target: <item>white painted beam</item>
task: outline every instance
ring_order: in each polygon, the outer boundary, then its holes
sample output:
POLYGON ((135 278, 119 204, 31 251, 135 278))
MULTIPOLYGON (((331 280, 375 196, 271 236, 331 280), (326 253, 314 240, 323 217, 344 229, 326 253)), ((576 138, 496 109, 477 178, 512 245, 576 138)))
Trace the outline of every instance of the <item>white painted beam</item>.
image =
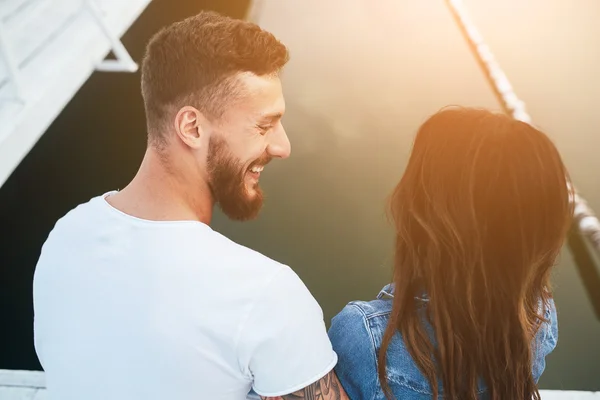
POLYGON ((17 92, 6 64, 0 57, 0 186, 2 185, 92 73, 97 69, 134 72, 138 68, 118 39, 136 20, 151 0, 94 0, 96 15, 85 2, 90 0, 63 0, 59 1, 39 0, 0 0, 0 23, 3 27, 4 37, 17 69, 19 88, 17 92), (105 57, 113 47, 119 62, 103 63, 105 57))

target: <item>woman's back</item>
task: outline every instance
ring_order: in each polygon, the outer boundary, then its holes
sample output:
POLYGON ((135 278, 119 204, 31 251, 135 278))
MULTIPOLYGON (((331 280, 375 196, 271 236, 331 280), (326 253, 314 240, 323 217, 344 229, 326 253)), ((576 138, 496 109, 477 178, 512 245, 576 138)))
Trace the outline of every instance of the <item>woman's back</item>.
MULTIPOLYGON (((383 288, 375 301, 352 301, 337 315, 333 318, 329 334, 334 350, 338 355, 339 361, 335 371, 350 399, 373 400, 386 400, 377 375, 377 355, 381 348, 382 340, 392 312, 394 285, 390 284, 383 288)), ((429 383, 413 360, 400 333, 397 333, 390 343, 388 350, 387 378, 394 396, 399 400, 430 400, 434 397, 429 383)), ((553 301, 546 311, 545 317, 549 321, 541 326, 532 345, 533 356, 532 371, 533 378, 537 383, 545 368, 545 357, 556 348, 558 337, 557 316, 553 301)), ((485 382, 478 381, 478 394, 480 399, 487 399, 485 382)), ((419 299, 420 306, 427 307, 427 297, 422 295, 419 299)), ((443 385, 438 381, 439 399, 443 399, 443 385)), ((433 338, 433 332, 429 326, 428 331, 433 338)))
POLYGON ((332 330, 334 344, 343 355, 343 348, 351 347, 350 358, 340 357, 338 370, 369 377, 366 387, 379 387, 390 399, 403 387, 424 399, 435 398, 443 392, 445 400, 479 400, 485 387, 485 397, 494 400, 539 400, 537 381, 543 369, 543 358, 555 345, 556 321, 550 283, 550 274, 562 247, 573 213, 569 178, 558 151, 546 135, 532 126, 486 110, 456 107, 442 110, 428 119, 418 131, 407 167, 389 201, 389 214, 395 227, 394 296, 385 303, 378 302, 353 304, 337 318, 334 326, 343 323, 347 313, 349 326, 340 329, 347 332, 364 325, 372 349, 366 354, 363 345, 353 344, 350 334, 337 340, 332 330))

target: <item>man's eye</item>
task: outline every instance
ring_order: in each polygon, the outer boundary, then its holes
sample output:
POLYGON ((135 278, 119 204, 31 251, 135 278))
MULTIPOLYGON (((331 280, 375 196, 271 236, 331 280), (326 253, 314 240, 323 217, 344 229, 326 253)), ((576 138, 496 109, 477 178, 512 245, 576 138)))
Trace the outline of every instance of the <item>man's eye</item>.
POLYGON ((261 134, 264 134, 269 131, 272 127, 271 125, 257 125, 257 127, 261 132, 261 134))

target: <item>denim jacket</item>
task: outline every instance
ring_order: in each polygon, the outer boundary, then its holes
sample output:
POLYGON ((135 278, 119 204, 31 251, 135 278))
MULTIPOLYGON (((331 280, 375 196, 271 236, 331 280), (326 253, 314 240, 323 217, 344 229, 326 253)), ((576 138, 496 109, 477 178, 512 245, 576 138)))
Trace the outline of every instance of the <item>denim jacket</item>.
MULTIPOLYGON (((351 400, 386 400, 379 381, 377 357, 392 309, 393 283, 383 288, 376 300, 367 302, 355 301, 348 304, 332 321, 329 336, 339 360, 335 371, 351 400)), ((388 349, 387 366, 388 381, 395 397, 400 400, 431 400, 433 396, 429 383, 419 370, 408 351, 401 336, 398 332, 392 340, 388 349)), ((537 383, 545 367, 545 357, 556 347, 558 336, 557 316, 553 301, 545 316, 550 322, 542 325, 536 338, 534 346, 533 377, 537 383)), ((485 385, 479 384, 480 399, 486 399, 485 385)), ((439 399, 443 398, 443 388, 439 384, 439 399)), ((427 298, 418 298, 426 302, 427 298)))

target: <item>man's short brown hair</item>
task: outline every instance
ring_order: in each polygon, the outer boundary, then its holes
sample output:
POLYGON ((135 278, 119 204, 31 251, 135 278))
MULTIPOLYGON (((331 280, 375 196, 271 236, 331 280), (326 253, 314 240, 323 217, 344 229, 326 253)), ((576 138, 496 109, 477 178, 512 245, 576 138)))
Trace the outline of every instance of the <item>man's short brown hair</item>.
POLYGON ((163 132, 166 120, 173 112, 186 105, 194 106, 212 118, 220 118, 227 104, 240 92, 235 77, 238 73, 250 72, 260 76, 275 74, 286 64, 289 58, 287 48, 270 33, 252 23, 223 16, 214 12, 207 11, 168 26, 153 36, 146 49, 146 53, 142 63, 142 74, 141 83, 147 119, 149 142, 155 144, 164 143, 163 132))

